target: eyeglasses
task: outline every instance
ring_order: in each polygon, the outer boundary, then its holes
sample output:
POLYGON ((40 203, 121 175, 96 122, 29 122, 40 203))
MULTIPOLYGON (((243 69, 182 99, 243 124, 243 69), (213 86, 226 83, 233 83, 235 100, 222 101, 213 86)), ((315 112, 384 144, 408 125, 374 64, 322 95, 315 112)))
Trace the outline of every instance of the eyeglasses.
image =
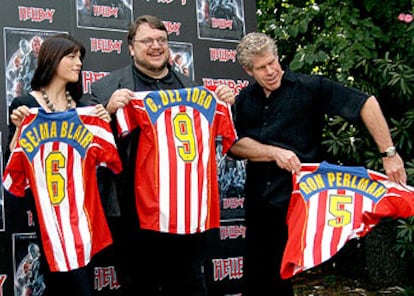
POLYGON ((149 38, 141 39, 143 40, 136 39, 132 40, 135 42, 139 42, 146 46, 147 47, 153 46, 156 41, 160 46, 164 46, 168 43, 168 39, 164 37, 161 37, 157 39, 149 38))

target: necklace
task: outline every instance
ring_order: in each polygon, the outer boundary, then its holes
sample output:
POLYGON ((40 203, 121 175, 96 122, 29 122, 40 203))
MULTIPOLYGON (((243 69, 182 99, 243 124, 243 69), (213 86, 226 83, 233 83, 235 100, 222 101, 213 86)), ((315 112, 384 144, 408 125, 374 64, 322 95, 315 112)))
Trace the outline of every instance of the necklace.
MULTIPOLYGON (((50 111, 55 112, 56 110, 55 106, 54 105, 50 100, 44 88, 41 89, 41 90, 43 98, 47 106, 50 110, 50 111)), ((72 100, 73 100, 68 90, 65 92, 66 98, 67 103, 65 112, 66 111, 72 108, 72 100)))

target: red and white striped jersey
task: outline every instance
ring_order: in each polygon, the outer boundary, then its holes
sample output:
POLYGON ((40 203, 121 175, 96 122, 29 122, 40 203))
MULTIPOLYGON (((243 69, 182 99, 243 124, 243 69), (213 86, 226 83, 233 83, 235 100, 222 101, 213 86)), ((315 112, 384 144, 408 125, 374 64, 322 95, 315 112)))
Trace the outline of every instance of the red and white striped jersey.
POLYGON ((293 175, 293 183, 294 187, 291 198, 287 217, 288 233, 288 239, 281 266, 281 278, 288 278, 300 272, 318 265, 334 256, 350 239, 365 236, 383 217, 404 218, 414 215, 414 188, 409 186, 403 186, 388 180, 387 176, 361 167, 354 167, 333 165, 323 162, 319 164, 303 164, 300 175, 293 175))
POLYGON ((18 142, 9 159, 3 177, 3 186, 12 194, 16 196, 25 196, 25 189, 30 187, 34 197, 38 216, 43 248, 51 271, 68 271, 82 267, 90 262, 92 255, 113 242, 111 236, 102 207, 98 190, 96 176, 96 169, 97 165, 106 166, 118 174, 121 169, 121 163, 109 124, 98 117, 94 113, 94 107, 83 107, 70 110, 66 112, 47 113, 42 109, 34 108, 30 109, 31 114, 25 117, 21 130, 18 135, 18 142))
POLYGON ((128 133, 139 126, 140 136, 137 154, 135 188, 136 204, 140 225, 144 229, 177 234, 188 234, 202 232, 208 229, 219 227, 219 221, 220 217, 218 187, 215 156, 215 140, 218 135, 222 136, 224 154, 236 139, 236 135, 228 105, 216 99, 214 95, 203 87, 197 87, 174 90, 166 90, 135 93, 136 98, 131 100, 129 104, 117 112, 117 120, 120 134, 128 133))

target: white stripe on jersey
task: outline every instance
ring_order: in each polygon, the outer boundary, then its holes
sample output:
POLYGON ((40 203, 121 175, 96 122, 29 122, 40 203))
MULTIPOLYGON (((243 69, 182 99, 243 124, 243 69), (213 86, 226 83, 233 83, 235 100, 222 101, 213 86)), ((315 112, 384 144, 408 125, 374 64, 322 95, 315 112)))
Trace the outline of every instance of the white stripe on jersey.
POLYGON ((210 153, 215 153, 215 151, 210 151, 210 137, 211 139, 210 128, 208 122, 202 116, 201 126, 203 138, 203 143, 202 165, 203 171, 202 188, 202 196, 200 214, 200 231, 202 232, 206 230, 206 226, 208 209, 208 194, 209 190, 208 185, 208 180, 211 178, 207 178, 208 174, 208 164, 210 159, 210 153))
MULTIPOLYGON (((162 153, 158 151, 159 161, 158 165, 159 179, 158 178, 159 186, 159 211, 160 231, 165 232, 169 232, 170 210, 170 178, 169 170, 170 166, 169 157, 168 153, 162 153)), ((164 116, 160 116, 157 122, 156 129, 156 133, 158 133, 157 140, 158 138, 158 144, 157 146, 158 150, 165 149, 168 149, 168 145, 166 133, 166 124, 164 116)))
POLYGON ((314 263, 313 247, 315 242, 314 243, 314 238, 317 230, 317 226, 316 223, 309 223, 309 221, 317 221, 318 211, 318 206, 319 208, 318 200, 320 199, 316 199, 309 202, 308 212, 308 216, 307 221, 308 225, 306 228, 306 244, 303 251, 304 266, 312 266, 314 263))
MULTIPOLYGON (((42 153, 37 153, 32 162, 34 167, 33 171, 37 172, 36 184, 36 188, 39 193, 39 200, 41 213, 40 217, 44 217, 43 218, 45 222, 44 225, 46 229, 46 233, 48 234, 53 252, 53 256, 55 261, 58 266, 58 269, 64 271, 68 270, 65 259, 64 251, 62 248, 62 240, 63 236, 60 232, 58 227, 56 227, 56 216, 54 212, 53 207, 51 204, 50 197, 47 195, 41 193, 48 192, 45 169, 43 166, 43 160, 41 159, 42 153)), ((52 143, 48 143, 43 146, 43 155, 49 155, 52 147, 52 143)))
POLYGON ((76 165, 73 171, 73 179, 75 186, 75 190, 76 208, 78 213, 79 221, 79 230, 82 242, 83 249, 84 255, 83 253, 84 262, 79 262, 86 265, 91 259, 90 257, 92 246, 92 241, 91 232, 89 228, 89 217, 87 217, 83 206, 87 197, 85 195, 84 187, 89 185, 84 183, 82 176, 85 174, 76 173, 83 171, 81 155, 75 151, 74 154, 74 162, 76 165))

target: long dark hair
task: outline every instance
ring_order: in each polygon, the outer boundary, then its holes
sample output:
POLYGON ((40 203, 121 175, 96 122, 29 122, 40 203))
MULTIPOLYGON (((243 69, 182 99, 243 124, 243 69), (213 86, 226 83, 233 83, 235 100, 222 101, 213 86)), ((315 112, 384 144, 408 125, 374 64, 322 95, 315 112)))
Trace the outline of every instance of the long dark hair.
MULTIPOLYGON (((71 53, 77 52, 79 51, 81 55, 81 61, 84 58, 86 51, 82 44, 69 35, 65 34, 56 34, 45 39, 41 46, 38 57, 38 63, 33 77, 31 83, 31 88, 34 90, 39 90, 50 83, 56 73, 59 64, 63 57, 71 53)), ((69 82, 66 86, 66 90, 70 93, 74 100, 79 100, 83 93, 81 74, 77 82, 69 82)))

